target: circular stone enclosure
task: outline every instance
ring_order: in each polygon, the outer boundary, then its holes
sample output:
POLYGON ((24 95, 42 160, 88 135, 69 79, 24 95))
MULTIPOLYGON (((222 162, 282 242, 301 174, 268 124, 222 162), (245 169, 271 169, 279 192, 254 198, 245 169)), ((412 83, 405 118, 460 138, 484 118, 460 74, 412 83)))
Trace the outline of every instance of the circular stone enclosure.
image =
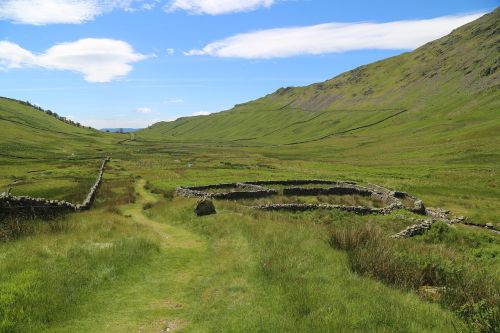
POLYGON ((301 180, 285 180, 283 181, 263 181, 219 184, 200 186, 185 187, 181 186, 176 189, 176 195, 184 197, 205 198, 224 200, 241 200, 245 202, 250 202, 255 199, 270 198, 263 203, 249 206, 253 208, 264 210, 302 211, 320 209, 335 209, 353 212, 359 214, 388 214, 397 209, 405 209, 415 213, 425 215, 427 210, 421 200, 405 192, 393 191, 381 186, 371 184, 363 186, 351 181, 301 180), (354 202, 360 202, 365 204, 336 204, 329 202, 328 198, 333 196, 351 196, 355 198, 366 198, 366 200, 354 200, 354 202), (276 203, 271 198, 287 198, 287 203, 276 203), (306 197, 316 197, 317 201, 313 203, 308 202, 313 200, 298 200, 306 197), (376 204, 366 204, 371 201, 376 204), (292 202, 296 198, 299 202, 292 202))

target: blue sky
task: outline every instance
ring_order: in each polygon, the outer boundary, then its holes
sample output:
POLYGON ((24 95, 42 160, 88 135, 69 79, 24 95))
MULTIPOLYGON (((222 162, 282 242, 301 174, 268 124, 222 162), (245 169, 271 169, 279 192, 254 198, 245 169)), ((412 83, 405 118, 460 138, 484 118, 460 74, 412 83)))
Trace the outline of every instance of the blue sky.
POLYGON ((437 38, 495 8, 499 1, 483 0, 398 1, 276 0, 0 0, 0 95, 30 101, 93 127, 143 127, 160 120, 172 120, 178 117, 215 112, 230 108, 235 104, 258 98, 281 87, 303 85, 325 80, 354 67, 405 52, 437 38))

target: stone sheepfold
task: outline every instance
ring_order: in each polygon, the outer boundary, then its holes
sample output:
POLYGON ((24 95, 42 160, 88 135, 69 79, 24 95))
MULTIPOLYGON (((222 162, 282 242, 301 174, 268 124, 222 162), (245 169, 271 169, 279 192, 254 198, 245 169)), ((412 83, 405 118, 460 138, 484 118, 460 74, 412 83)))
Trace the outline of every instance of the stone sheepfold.
POLYGON ((298 212, 322 209, 327 210, 339 210, 351 212, 362 215, 373 214, 389 214, 398 209, 404 209, 428 217, 424 219, 414 219, 416 224, 408 227, 391 237, 396 238, 404 238, 422 234, 431 228, 433 223, 441 220, 449 225, 457 223, 469 224, 464 217, 451 218, 448 211, 437 208, 426 208, 421 199, 404 192, 391 190, 375 184, 369 184, 365 187, 351 181, 300 180, 290 180, 274 181, 263 181, 219 184, 187 187, 177 187, 176 192, 177 196, 196 198, 236 200, 241 199, 270 197, 279 194, 278 190, 267 187, 275 185, 285 186, 282 191, 283 196, 309 196, 332 195, 358 195, 380 200, 384 203, 386 207, 378 208, 363 206, 355 206, 324 204, 308 204, 296 203, 255 205, 250 208, 272 211, 285 211, 298 212), (227 190, 215 193, 208 192, 211 190, 227 190), (309 185, 323 185, 320 187, 313 187, 309 185))
POLYGON ((0 193, 0 217, 9 216, 14 216, 23 215, 28 216, 53 215, 87 210, 91 208, 102 180, 104 173, 105 167, 110 159, 109 157, 102 161, 96 180, 92 187, 90 189, 84 201, 79 204, 75 204, 62 200, 52 200, 44 198, 35 198, 28 196, 13 196, 9 193, 0 193))
POLYGON ((284 180, 282 181, 265 181, 219 184, 201 186, 185 187, 177 187, 176 191, 176 195, 186 197, 217 199, 227 199, 234 200, 252 198, 263 198, 279 194, 277 190, 266 186, 278 185, 283 186, 287 186, 282 191, 284 196, 308 196, 331 195, 359 195, 381 200, 387 205, 382 208, 374 208, 362 206, 354 206, 319 204, 272 204, 253 206, 254 209, 270 210, 303 211, 318 209, 335 209, 353 212, 360 214, 388 214, 397 209, 406 209, 418 214, 426 214, 425 206, 423 205, 422 201, 404 192, 400 192, 392 191, 377 185, 370 185, 366 187, 361 186, 354 182, 346 181, 304 180, 284 180), (231 191, 212 193, 207 191, 215 189, 220 190, 231 189, 231 191), (411 207, 403 205, 402 199, 414 203, 411 207), (320 187, 304 187, 304 185, 328 185, 320 187))

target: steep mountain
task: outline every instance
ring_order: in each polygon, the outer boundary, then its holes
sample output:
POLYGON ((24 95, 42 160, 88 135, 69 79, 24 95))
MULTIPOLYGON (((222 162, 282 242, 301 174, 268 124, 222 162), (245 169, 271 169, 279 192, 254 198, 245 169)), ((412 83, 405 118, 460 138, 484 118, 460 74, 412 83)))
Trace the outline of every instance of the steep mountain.
POLYGON ((29 158, 51 158, 56 156, 61 157, 72 157, 77 158, 81 153, 91 151, 94 145, 101 143, 104 135, 93 129, 87 128, 60 117, 52 113, 20 101, 6 98, 0 98, 0 126, 1 130, 0 141, 0 157, 29 158))
POLYGON ((429 43, 413 51, 357 68, 342 74, 330 80, 304 87, 282 88, 271 94, 257 100, 238 105, 230 110, 206 116, 182 118, 175 121, 158 123, 138 133, 138 137, 189 142, 208 142, 248 146, 279 145, 283 147, 299 144, 316 149, 347 149, 378 145, 394 151, 407 151, 415 146, 438 145, 444 142, 453 142, 442 151, 452 155, 463 147, 460 142, 471 140, 475 142, 469 149, 483 155, 498 157, 496 153, 490 152, 492 139, 499 139, 500 121, 500 8, 479 19, 455 30, 449 35, 429 43))

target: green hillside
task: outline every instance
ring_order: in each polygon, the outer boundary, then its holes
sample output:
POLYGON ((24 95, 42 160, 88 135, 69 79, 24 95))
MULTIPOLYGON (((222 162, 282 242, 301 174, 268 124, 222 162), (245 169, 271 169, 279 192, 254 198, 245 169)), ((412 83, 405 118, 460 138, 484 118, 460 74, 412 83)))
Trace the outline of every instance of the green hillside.
POLYGON ((77 202, 82 201, 88 188, 93 184, 100 161, 110 150, 109 144, 123 138, 73 124, 23 102, 6 98, 0 98, 0 193, 11 189, 14 195, 23 195, 44 196, 54 199, 65 199, 77 202))
POLYGON ((491 145, 493 138, 500 139, 500 79, 498 46, 500 42, 500 8, 491 13, 454 31, 449 35, 425 45, 414 51, 354 69, 325 82, 297 88, 283 88, 258 100, 238 105, 230 110, 206 116, 182 118, 172 122, 161 122, 137 134, 141 137, 173 141, 192 142, 201 141, 246 146, 257 146, 280 145, 282 152, 290 151, 286 146, 307 143, 302 149, 321 152, 323 156, 331 153, 352 155, 352 148, 364 150, 360 155, 372 151, 375 146, 394 154, 387 154, 400 158, 400 154, 409 155, 419 145, 419 156, 436 158, 445 155, 454 156, 473 140, 469 158, 479 157, 490 160, 499 158, 491 145), (436 153, 423 151, 431 144, 436 153))
POLYGON ((2 148, 0 156, 19 158, 38 158, 57 157, 76 158, 82 153, 92 151, 92 147, 102 142, 103 135, 96 130, 77 126, 59 119, 40 110, 16 100, 4 98, 0 98, 0 121, 2 132, 0 139, 0 144, 2 148))

